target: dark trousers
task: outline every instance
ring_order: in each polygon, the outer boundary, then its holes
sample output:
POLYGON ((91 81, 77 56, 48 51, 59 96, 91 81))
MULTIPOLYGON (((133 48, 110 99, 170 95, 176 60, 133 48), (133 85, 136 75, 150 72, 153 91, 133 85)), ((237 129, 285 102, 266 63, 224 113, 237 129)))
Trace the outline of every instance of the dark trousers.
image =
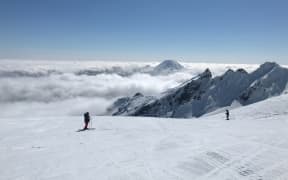
POLYGON ((89 121, 84 121, 85 124, 83 129, 88 129, 88 127, 89 121))

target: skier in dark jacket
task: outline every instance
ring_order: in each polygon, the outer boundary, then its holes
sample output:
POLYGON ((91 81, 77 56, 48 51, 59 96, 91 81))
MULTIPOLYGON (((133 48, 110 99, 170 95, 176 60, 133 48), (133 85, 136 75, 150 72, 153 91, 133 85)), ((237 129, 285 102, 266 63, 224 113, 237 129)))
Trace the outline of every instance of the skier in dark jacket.
POLYGON ((225 112, 226 116, 226 120, 229 120, 229 111, 230 110, 226 109, 226 114, 225 112))
POLYGON ((87 113, 84 113, 84 121, 85 125, 83 129, 88 129, 88 125, 90 121, 90 117, 89 112, 85 112, 87 113))

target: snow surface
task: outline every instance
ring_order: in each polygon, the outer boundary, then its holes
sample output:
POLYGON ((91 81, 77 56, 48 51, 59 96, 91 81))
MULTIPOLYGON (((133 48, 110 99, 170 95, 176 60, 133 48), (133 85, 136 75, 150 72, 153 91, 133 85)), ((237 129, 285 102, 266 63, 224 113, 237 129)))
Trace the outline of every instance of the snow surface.
POLYGON ((69 180, 77 179, 126 180, 170 180, 182 179, 193 180, 197 179, 230 180, 234 179, 253 180, 283 180, 288 179, 288 103, 288 93, 280 96, 247 106, 237 108, 230 111, 231 121, 226 121, 223 113, 209 115, 196 119, 174 119, 127 117, 114 117, 92 116, 94 130, 75 132, 82 125, 82 116, 32 117, 12 117, 0 118, 0 179, 7 180, 32 180, 36 179, 46 180, 50 179, 69 180))

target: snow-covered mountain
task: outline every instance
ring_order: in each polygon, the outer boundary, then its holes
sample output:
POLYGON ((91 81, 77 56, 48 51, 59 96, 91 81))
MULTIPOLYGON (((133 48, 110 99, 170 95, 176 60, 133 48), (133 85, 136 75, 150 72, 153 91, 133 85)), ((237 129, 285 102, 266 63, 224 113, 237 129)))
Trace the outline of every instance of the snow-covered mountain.
POLYGON ((84 69, 77 72, 74 72, 78 75, 82 75, 95 76, 101 74, 117 74, 121 76, 130 76, 134 74, 139 73, 149 74, 154 76, 161 75, 166 75, 178 72, 185 69, 181 64, 174 60, 165 60, 160 63, 154 67, 150 65, 140 66, 136 66, 132 68, 128 69, 127 67, 117 66, 113 66, 108 68, 102 69, 93 68, 89 69, 84 69))
POLYGON ((268 63, 264 64, 257 70, 251 74, 250 82, 252 82, 252 84, 243 92, 239 98, 240 103, 244 105, 245 105, 260 101, 269 98, 269 97, 281 94, 286 88, 288 79, 288 69, 280 67, 278 64, 272 63, 268 63))
POLYGON ((181 64, 174 60, 165 60, 163 61, 155 67, 154 68, 151 72, 152 75, 163 75, 176 72, 184 69, 184 65, 183 67, 181 64))
POLYGON ((117 99, 113 104, 113 105, 108 108, 108 114, 119 115, 127 115, 135 113, 138 109, 145 105, 150 103, 151 102, 156 99, 155 97, 151 96, 144 96, 144 95, 140 93, 136 93, 133 97, 125 97, 117 99))
POLYGON ((138 73, 148 74, 156 76, 159 75, 165 75, 177 72, 181 70, 186 69, 181 64, 174 60, 164 60, 158 64, 150 62, 146 63, 142 62, 124 62, 120 63, 114 62, 107 63, 107 62, 78 62, 59 62, 55 63, 47 62, 18 62, 0 62, 0 78, 8 77, 36 77, 47 77, 51 75, 61 75, 66 73, 70 73, 79 76, 77 75, 95 76, 103 74, 116 74, 120 76, 125 77, 131 76, 138 73))
POLYGON ((198 117, 204 114, 215 110, 221 107, 230 106, 235 100, 239 101, 242 105, 246 105, 257 102, 282 93, 285 89, 288 79, 288 69, 282 67, 275 63, 267 62, 262 65, 256 70, 249 74, 243 69, 239 69, 235 71, 230 69, 220 76, 213 78, 209 69, 207 69, 202 73, 181 85, 166 92, 159 98, 155 98, 142 96, 136 100, 135 98, 125 97, 126 101, 118 100, 113 106, 113 115, 149 116, 160 117, 198 117))

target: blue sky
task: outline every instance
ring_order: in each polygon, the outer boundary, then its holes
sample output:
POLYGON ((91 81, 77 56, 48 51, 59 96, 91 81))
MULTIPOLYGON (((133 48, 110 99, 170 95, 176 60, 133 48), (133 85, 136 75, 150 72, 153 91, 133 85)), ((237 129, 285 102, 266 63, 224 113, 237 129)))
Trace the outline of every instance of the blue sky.
POLYGON ((259 63, 270 60, 285 64, 288 58, 288 1, 281 0, 197 0, 84 0, 2 0, 0 8, 0 59, 36 59, 83 60, 148 61, 171 59, 194 62, 239 63, 259 63))

